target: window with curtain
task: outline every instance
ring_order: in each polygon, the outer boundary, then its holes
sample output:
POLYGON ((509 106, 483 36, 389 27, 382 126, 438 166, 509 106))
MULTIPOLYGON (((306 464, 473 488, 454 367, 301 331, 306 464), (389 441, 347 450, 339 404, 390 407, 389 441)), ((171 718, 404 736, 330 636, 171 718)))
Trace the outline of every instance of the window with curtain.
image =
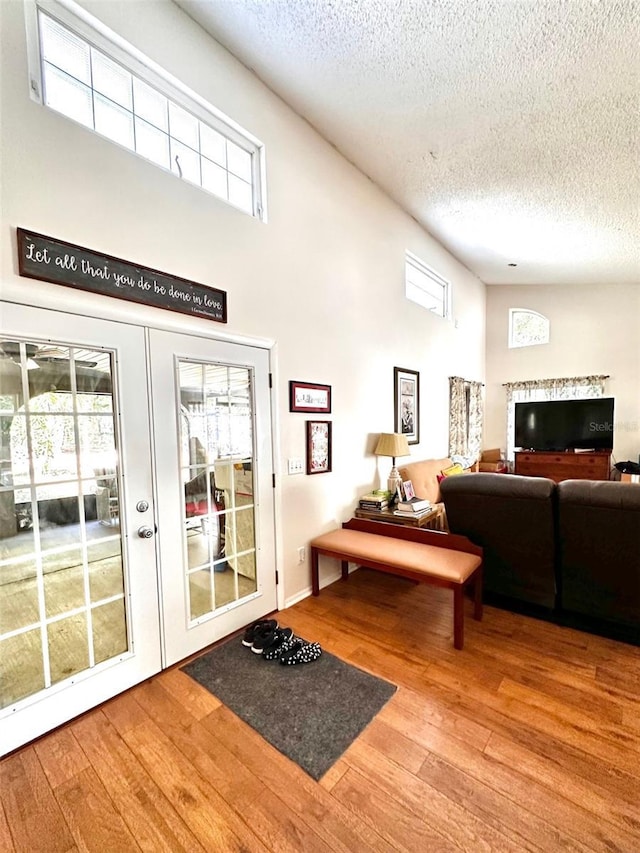
POLYGON ((461 456, 472 463, 479 457, 481 445, 483 420, 482 393, 482 383, 468 380, 458 377, 450 377, 449 448, 449 456, 461 456))
POLYGON ((515 404, 519 402, 536 401, 547 401, 569 399, 584 399, 602 397, 605 392, 606 375, 594 375, 588 376, 520 381, 522 382, 505 383, 507 408, 507 439, 506 443, 507 451, 507 458, 510 463, 514 461, 515 404))

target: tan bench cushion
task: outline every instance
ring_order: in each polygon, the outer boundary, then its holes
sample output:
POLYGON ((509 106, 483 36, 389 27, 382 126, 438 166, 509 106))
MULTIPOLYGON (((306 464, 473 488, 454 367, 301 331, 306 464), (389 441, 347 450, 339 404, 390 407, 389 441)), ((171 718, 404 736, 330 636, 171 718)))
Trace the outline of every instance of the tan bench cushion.
POLYGON ((316 537, 310 543, 312 547, 336 552, 353 562, 369 559, 391 567, 397 567, 459 583, 464 583, 482 562, 479 556, 430 545, 341 528, 316 537))

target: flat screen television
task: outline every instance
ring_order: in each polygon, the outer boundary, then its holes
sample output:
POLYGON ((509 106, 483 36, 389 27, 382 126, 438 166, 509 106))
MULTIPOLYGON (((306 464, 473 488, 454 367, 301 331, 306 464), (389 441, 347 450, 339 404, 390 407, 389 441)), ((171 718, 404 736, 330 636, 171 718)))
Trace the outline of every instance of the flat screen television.
POLYGON ((591 399, 522 402, 515 404, 515 447, 527 450, 561 451, 577 449, 613 450, 613 438, 614 398, 595 398, 591 399))

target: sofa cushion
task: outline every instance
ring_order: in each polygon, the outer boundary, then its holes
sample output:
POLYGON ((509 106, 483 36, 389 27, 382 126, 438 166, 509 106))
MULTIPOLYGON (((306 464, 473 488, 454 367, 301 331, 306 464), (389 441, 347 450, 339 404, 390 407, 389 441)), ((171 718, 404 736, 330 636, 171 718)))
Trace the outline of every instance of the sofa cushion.
POLYGON ((558 484, 559 554, 561 577, 561 600, 563 608, 569 612, 630 627, 632 641, 640 642, 640 485, 605 481, 567 480, 558 484))
POLYGON ((442 502, 440 486, 438 479, 444 469, 450 468, 452 464, 451 459, 447 457, 438 459, 429 459, 410 463, 399 467, 399 472, 403 481, 411 480, 417 498, 429 500, 433 505, 442 502))
POLYGON ((450 532, 463 535, 484 548, 485 570, 485 590, 497 598, 516 600, 550 610, 554 607, 556 590, 555 561, 555 520, 556 484, 549 479, 490 473, 476 473, 469 476, 449 477, 442 481, 441 488, 450 532))

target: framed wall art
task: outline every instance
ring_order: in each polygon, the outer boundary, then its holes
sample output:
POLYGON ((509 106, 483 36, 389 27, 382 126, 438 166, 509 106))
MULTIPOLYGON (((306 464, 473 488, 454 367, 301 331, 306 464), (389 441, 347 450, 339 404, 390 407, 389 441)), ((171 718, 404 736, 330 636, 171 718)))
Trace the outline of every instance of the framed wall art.
POLYGON ((395 411, 394 422, 394 431, 406 436, 408 444, 419 444, 419 372, 394 366, 394 407, 395 411))
POLYGON ((289 411, 294 412, 317 413, 331 413, 331 386, 297 381, 292 379, 289 383, 289 411))
POLYGON ((332 471, 332 422, 324 421, 308 420, 307 425, 307 474, 315 474, 328 472, 332 471))

